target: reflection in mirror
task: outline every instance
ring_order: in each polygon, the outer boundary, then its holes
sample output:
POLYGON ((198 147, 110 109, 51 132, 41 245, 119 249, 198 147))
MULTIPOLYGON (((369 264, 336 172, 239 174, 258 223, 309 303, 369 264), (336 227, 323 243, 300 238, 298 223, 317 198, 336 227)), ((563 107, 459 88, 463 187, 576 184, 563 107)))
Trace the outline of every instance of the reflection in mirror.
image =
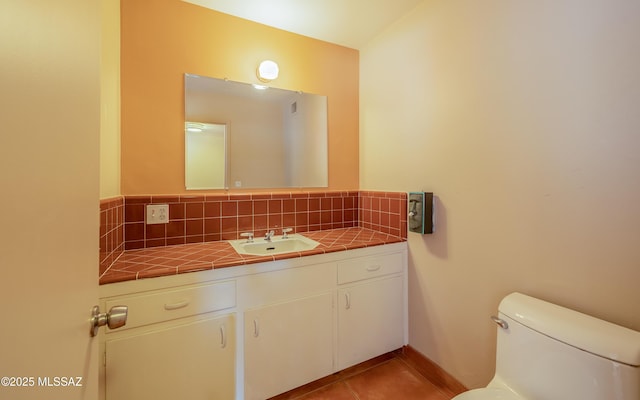
MULTIPOLYGON (((227 187, 260 188, 311 187, 328 187, 327 98, 323 96, 271 88, 260 90, 252 85, 189 74, 185 74, 185 119, 191 124, 211 125, 225 128, 226 158, 223 153, 214 154, 212 150, 205 150, 202 142, 191 146, 202 146, 198 160, 190 155, 197 152, 186 150, 186 175, 187 189, 205 189, 227 187), (190 174, 203 168, 211 173, 214 163, 219 168, 223 163, 226 167, 226 173, 219 174, 216 183, 223 186, 200 186, 190 174), (218 160, 207 165, 213 159, 218 160)), ((208 178, 207 184, 214 182, 214 178, 208 178)), ((186 135, 188 144, 189 131, 186 135)))
POLYGON ((214 124, 186 122, 185 126, 186 170, 186 189, 191 190, 214 189, 224 189, 226 186, 226 145, 227 141, 225 124, 214 124))

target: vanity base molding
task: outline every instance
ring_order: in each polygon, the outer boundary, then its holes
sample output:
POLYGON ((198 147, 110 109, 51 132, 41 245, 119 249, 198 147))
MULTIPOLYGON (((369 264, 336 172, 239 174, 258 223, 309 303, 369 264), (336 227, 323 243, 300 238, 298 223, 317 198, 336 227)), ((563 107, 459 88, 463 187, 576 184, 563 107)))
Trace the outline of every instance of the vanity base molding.
POLYGON ((269 400, 288 400, 297 398, 303 395, 350 377, 397 357, 402 352, 402 348, 386 353, 363 362, 314 381, 304 385, 280 394, 268 399, 269 400))

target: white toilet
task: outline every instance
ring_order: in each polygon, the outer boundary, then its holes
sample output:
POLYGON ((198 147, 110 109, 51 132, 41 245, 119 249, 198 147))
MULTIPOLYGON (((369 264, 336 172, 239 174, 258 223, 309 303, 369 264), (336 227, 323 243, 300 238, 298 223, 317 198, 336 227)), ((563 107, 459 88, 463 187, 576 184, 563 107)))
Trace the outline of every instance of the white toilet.
POLYGON ((518 293, 512 293, 504 298, 499 305, 499 317, 491 317, 498 323, 496 369, 494 377, 486 388, 470 390, 457 396, 452 400, 640 400, 640 333, 596 318, 518 293))

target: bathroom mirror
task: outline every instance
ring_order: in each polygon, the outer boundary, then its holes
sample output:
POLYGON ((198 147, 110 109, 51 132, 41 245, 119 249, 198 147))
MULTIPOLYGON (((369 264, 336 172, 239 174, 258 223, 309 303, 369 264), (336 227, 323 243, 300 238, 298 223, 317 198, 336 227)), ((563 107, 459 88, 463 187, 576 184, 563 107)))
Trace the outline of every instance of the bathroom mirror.
POLYGON ((185 175, 186 189, 191 190, 235 188, 328 187, 327 98, 324 96, 272 88, 258 88, 254 85, 190 74, 185 74, 185 138, 186 148, 185 175))

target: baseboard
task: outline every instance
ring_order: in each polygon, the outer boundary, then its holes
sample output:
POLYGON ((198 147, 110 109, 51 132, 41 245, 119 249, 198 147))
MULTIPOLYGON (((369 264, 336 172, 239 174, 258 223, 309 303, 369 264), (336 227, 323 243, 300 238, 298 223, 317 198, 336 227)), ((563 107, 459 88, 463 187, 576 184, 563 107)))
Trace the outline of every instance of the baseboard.
POLYGON ((438 365, 422 354, 410 346, 407 345, 402 348, 401 355, 402 359, 437 386, 444 392, 453 396, 460 394, 468 390, 465 386, 448 373, 438 365))

